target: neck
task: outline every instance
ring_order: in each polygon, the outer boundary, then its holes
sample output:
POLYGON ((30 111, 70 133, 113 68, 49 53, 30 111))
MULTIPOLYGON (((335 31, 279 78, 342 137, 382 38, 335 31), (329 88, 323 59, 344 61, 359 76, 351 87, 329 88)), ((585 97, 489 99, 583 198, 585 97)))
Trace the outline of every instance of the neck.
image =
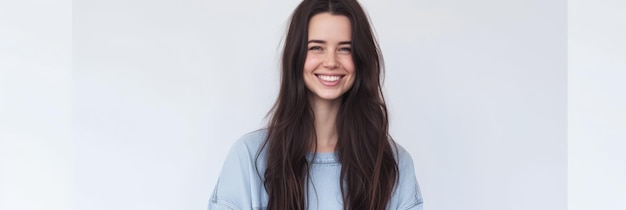
POLYGON ((316 140, 317 146, 315 152, 334 152, 338 140, 338 136, 336 126, 336 121, 337 117, 341 104, 340 99, 332 101, 325 100, 319 99, 312 99, 311 102, 312 109, 314 113, 315 121, 316 140))

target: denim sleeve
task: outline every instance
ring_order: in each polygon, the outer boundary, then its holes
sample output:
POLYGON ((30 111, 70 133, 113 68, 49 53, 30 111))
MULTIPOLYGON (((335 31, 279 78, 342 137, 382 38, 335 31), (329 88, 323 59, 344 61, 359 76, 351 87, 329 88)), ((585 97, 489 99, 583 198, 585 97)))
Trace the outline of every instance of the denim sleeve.
POLYGON ((229 152, 222 168, 217 184, 216 184, 209 202, 208 210, 238 210, 251 209, 250 170, 251 161, 250 160, 250 156, 246 146, 243 141, 238 141, 233 146, 229 152))
MULTIPOLYGON (((263 209, 265 204, 264 189, 259 172, 257 170, 256 155, 266 135, 264 130, 257 130, 241 137, 231 148, 227 156, 209 202, 208 209, 211 210, 256 210, 263 209)), ((261 164, 264 158, 258 160, 261 164)), ((263 164, 258 166, 262 168, 263 164)))
POLYGON ((227 197, 229 196, 224 196, 219 193, 218 192, 220 188, 220 180, 218 180, 218 184, 216 185, 208 205, 208 210, 240 210, 241 208, 236 203, 229 201, 222 197, 227 197))
POLYGON ((397 191, 395 195, 397 204, 399 210, 423 210, 423 200, 420 188, 416 178, 415 171, 412 158, 408 152, 405 149, 398 145, 398 157, 399 179, 397 191))

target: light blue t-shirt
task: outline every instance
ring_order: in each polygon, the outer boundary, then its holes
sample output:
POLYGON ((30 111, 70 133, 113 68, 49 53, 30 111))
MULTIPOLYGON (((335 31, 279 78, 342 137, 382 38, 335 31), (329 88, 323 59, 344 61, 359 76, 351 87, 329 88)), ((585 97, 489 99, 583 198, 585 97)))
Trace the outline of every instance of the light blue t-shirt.
MULTIPOLYGON (((267 134, 267 130, 263 129, 246 134, 233 145, 226 159, 219 178, 209 202, 208 210, 265 210, 268 200, 268 196, 263 185, 263 177, 266 161, 266 150, 264 149, 256 161, 258 172, 255 166, 256 156, 267 134)), ((341 168, 335 153, 317 153, 312 161, 313 155, 308 154, 309 161, 312 162, 309 174, 310 178, 307 189, 307 207, 311 210, 343 210, 343 202, 339 180, 341 168)), ((399 180, 396 185, 387 209, 412 210, 422 210, 422 196, 415 176, 412 158, 404 148, 396 144, 398 149, 396 154, 399 171, 399 180)))

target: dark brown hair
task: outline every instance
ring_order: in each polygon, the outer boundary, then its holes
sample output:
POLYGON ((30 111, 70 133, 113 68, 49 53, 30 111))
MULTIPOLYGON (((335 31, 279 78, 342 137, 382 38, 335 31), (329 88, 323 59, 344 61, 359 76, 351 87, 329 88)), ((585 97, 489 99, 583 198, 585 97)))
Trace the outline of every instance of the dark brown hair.
POLYGON ((367 16, 356 0, 304 0, 293 12, 284 45, 281 66, 282 70, 280 91, 276 102, 270 113, 268 125, 268 135, 262 147, 268 150, 264 179, 264 185, 269 197, 267 210, 287 210, 306 209, 306 199, 305 186, 310 166, 305 154, 316 149, 310 147, 316 143, 314 115, 308 100, 310 92, 306 87, 303 77, 303 70, 307 52, 308 31, 309 21, 314 15, 327 12, 334 15, 341 15, 349 18, 352 29, 352 55, 355 68, 355 83, 341 98, 342 104, 337 117, 336 127, 338 134, 336 149, 341 166, 341 189, 343 197, 344 209, 367 210, 376 210, 385 209, 390 199, 398 177, 398 168, 392 148, 394 145, 388 134, 388 119, 386 107, 381 89, 381 76, 383 68, 381 53, 375 39, 367 16))

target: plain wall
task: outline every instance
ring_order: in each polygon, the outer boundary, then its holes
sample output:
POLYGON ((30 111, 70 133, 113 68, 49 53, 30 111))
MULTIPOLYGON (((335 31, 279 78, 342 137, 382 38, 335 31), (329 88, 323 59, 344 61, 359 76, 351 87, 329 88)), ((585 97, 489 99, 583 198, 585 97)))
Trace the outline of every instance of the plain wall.
POLYGON ((72 1, 35 1, 31 0, 17 1, 0 0, 0 210, 31 210, 35 209, 58 210, 72 209, 74 200, 74 146, 72 132, 72 1))
POLYGON ((568 155, 568 205, 570 210, 584 210, 591 209, 614 210, 626 209, 626 154, 624 150, 626 146, 626 83, 626 30, 626 2, 614 0, 585 1, 579 0, 570 0, 568 4, 568 155))

